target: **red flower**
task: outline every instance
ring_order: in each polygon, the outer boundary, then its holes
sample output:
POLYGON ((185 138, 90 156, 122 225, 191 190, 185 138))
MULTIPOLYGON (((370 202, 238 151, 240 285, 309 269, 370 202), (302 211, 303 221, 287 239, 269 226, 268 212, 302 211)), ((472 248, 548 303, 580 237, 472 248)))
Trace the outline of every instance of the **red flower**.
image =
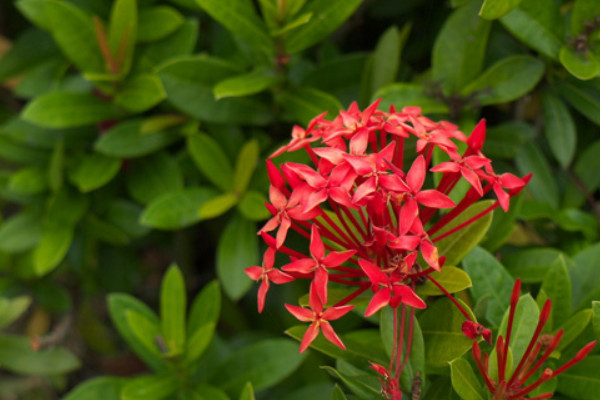
POLYGON ((300 345, 299 353, 306 350, 318 335, 319 331, 322 331, 327 340, 345 350, 345 346, 333 329, 329 322, 330 321, 338 319, 349 312, 354 306, 350 305, 334 307, 323 310, 323 304, 313 288, 312 285, 309 294, 309 304, 310 310, 305 308, 300 307, 287 304, 285 306, 291 314, 301 321, 311 323, 304 335, 300 345))
POLYGON ((268 248, 264 254, 262 266, 255 266, 244 269, 246 273, 252 280, 260 280, 262 281, 258 291, 258 310, 260 314, 263 311, 265 302, 266 294, 269 288, 270 281, 271 281, 277 284, 282 284, 294 280, 293 277, 273 267, 276 251, 272 248, 268 248))

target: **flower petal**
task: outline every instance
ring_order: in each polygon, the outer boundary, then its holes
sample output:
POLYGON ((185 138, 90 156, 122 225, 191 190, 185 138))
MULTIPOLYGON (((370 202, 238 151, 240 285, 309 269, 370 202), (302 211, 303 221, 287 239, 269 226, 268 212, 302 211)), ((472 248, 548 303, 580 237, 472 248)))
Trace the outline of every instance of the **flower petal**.
POLYGON ((365 312, 365 316, 368 317, 374 314, 382 308, 389 304, 391 295, 391 291, 388 287, 384 287, 376 293, 372 298, 365 312))
POLYGON ((294 317, 303 322, 314 321, 314 314, 311 310, 293 305, 285 304, 286 309, 291 313, 294 317))
POLYGON ((308 328, 305 333, 301 342, 299 350, 300 353, 304 352, 310 345, 318 335, 319 331, 319 324, 318 326, 316 322, 313 322, 308 328))
POLYGON ((323 333, 327 340, 344 350, 347 350, 345 346, 341 340, 337 335, 330 324, 326 321, 322 320, 320 323, 320 326, 323 333))
POLYGON ((410 188, 414 192, 418 192, 422 188, 425 178, 425 172, 426 174, 425 165, 425 158, 421 155, 416 158, 411 167, 408 173, 406 178, 406 182, 410 188))

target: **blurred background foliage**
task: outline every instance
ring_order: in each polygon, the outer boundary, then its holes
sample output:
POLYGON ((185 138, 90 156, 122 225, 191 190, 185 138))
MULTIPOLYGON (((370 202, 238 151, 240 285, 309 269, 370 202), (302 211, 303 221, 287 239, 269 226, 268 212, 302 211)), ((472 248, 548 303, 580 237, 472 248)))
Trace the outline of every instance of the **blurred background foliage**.
MULTIPOLYGON (((580 330, 573 332, 573 350, 600 333, 600 262, 598 190, 600 186, 600 2, 593 0, 435 0, 169 0, 19 0, 0 3, 0 328, 0 399, 54 399, 70 392, 68 399, 165 398, 176 392, 180 398, 253 398, 255 388, 257 398, 330 398, 335 382, 317 366, 329 362, 317 353, 301 358, 280 333, 293 323, 280 304, 295 301, 306 289, 298 285, 272 290, 264 316, 256 316, 255 291, 243 268, 259 264, 262 252, 256 232, 265 218, 268 183, 263 159, 289 138, 292 124, 304 124, 324 110, 331 114, 355 101, 362 107, 381 97, 383 107, 420 106, 426 115, 456 122, 468 133, 480 118, 487 118, 489 130, 484 152, 505 170, 534 178, 506 215, 498 211, 483 242, 463 263, 475 284, 467 296, 483 320, 498 328, 506 303, 495 315, 477 278, 493 264, 505 284, 487 290, 506 291, 518 275, 537 296, 560 296, 559 287, 569 292, 557 327, 577 311, 580 330), (185 294, 195 297, 216 276, 223 294, 220 315, 189 316, 188 324, 203 330, 204 343, 192 345, 193 328, 185 333, 185 294), (157 333, 166 338, 173 336, 179 353, 147 354, 157 333), (180 266, 169 271, 174 301, 159 300, 162 278, 172 260, 180 266), (249 377, 243 373, 276 356, 288 357, 282 368, 274 365, 249 377), (210 368, 195 361, 208 345, 210 368), (152 396, 135 391, 150 383, 157 385, 152 396), (232 354, 244 354, 244 368, 231 367, 239 361, 232 354), (102 387, 106 397, 91 396, 102 387), (161 321, 151 309, 161 309, 161 321)), ((558 384, 565 397, 597 400, 600 378, 586 371, 600 367, 600 356, 594 355, 580 373, 594 381, 583 393, 574 382, 558 384)), ((448 373, 442 372, 435 390, 425 386, 425 399, 450 391, 448 373)), ((348 331, 364 323, 358 316, 345 323, 348 331)), ((344 398, 338 388, 332 398, 344 398)))

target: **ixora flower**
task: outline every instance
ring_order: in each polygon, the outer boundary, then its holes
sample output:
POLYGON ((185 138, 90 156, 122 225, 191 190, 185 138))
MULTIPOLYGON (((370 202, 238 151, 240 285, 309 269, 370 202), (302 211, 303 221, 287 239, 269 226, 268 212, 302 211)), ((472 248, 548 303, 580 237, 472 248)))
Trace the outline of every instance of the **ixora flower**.
MULTIPOLYGON (((426 304, 415 292, 416 285, 428 278, 445 293, 443 288, 430 274, 443 268, 446 258, 439 254, 436 242, 461 230, 498 207, 508 210, 510 199, 523 189, 531 176, 520 178, 509 173, 495 174, 491 161, 481 152, 485 137, 485 121, 481 121, 468 137, 447 121, 435 122, 422 115, 419 107, 406 107, 398 112, 392 106, 388 112, 378 110, 379 100, 361 112, 355 103, 330 121, 322 114, 313 119, 307 128, 294 127, 291 141, 274 152, 266 163, 270 182, 270 202, 266 205, 273 216, 259 232, 268 246, 263 266, 250 267, 246 271, 250 278, 262 282, 258 295, 259 312, 262 312, 270 281, 279 284, 298 279, 310 280, 309 309, 285 305, 298 320, 311 323, 302 341, 300 351, 304 351, 321 331, 328 340, 343 348, 343 344, 328 322, 347 313, 349 303, 363 293, 372 292, 366 312, 367 317, 386 307, 401 309, 413 319, 415 308, 425 308, 426 304), (311 161, 307 164, 286 162, 277 167, 273 161, 277 155, 296 151, 306 152, 311 161), (462 217, 464 211, 486 195, 496 200, 476 216, 462 217), (305 253, 286 244, 290 231, 306 238, 309 243, 305 253), (333 286, 349 289, 347 296, 334 304, 328 305, 328 289, 333 286), (278 269, 273 262, 275 251, 289 258, 289 262, 278 269), (463 180, 467 192, 459 198, 453 190, 463 180), (450 225, 458 217, 463 222, 450 225), (443 161, 433 165, 441 154, 443 161)), ((409 353, 410 345, 402 358, 403 346, 400 342, 394 348, 389 367, 376 369, 383 375, 386 397, 398 399, 398 380, 409 353)), ((489 331, 476 324, 457 302, 449 295, 471 324, 464 327, 463 332, 474 338, 481 334, 489 338, 489 331)), ((395 338, 401 341, 404 336, 405 322, 399 326, 397 316, 394 320, 395 338)), ((410 344, 413 324, 407 326, 410 344)))
POLYGON ((474 340, 472 347, 472 355, 488 390, 492 393, 492 400, 552 399, 553 393, 543 393, 534 397, 525 397, 543 383, 558 375, 582 360, 589 354, 596 345, 596 341, 592 341, 585 346, 569 361, 554 371, 549 368, 545 368, 538 379, 531 379, 558 346, 564 333, 561 329, 548 340, 541 340, 540 334, 550 315, 551 305, 550 298, 546 301, 539 316, 539 320, 533 335, 522 357, 512 372, 510 377, 506 376, 510 342, 515 314, 520 293, 521 281, 517 279, 512 292, 506 336, 499 335, 495 344, 498 376, 497 381, 490 378, 488 366, 489 357, 486 353, 483 358, 479 344, 474 340))

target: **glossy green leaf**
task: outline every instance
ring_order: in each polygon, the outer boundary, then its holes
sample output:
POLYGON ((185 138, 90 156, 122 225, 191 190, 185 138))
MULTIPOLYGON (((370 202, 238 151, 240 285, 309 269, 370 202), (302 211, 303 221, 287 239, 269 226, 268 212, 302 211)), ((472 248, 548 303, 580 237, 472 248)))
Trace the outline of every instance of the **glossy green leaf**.
POLYGON ((561 45, 560 25, 561 21, 558 7, 553 0, 521 0, 519 6, 501 18, 500 20, 504 26, 510 33, 530 47, 539 52, 553 59, 557 59, 561 45))
POLYGON ((163 130, 180 125, 188 121, 188 117, 183 115, 175 114, 161 114, 155 115, 149 117, 144 120, 140 128, 141 133, 145 134, 157 132, 163 130))
POLYGON ((122 122, 113 127, 98 139, 94 146, 95 150, 104 155, 123 158, 138 157, 152 153, 170 144, 177 139, 177 136, 171 132, 161 131, 145 134, 141 132, 142 120, 136 119, 122 122))
POLYGON ((254 223, 243 218, 239 215, 235 215, 229 222, 221 235, 217 248, 216 262, 217 266, 217 275, 221 281, 225 292, 232 299, 236 300, 242 297, 253 283, 244 272, 245 268, 258 264, 258 237, 256 234, 256 228, 254 223))
MULTIPOLYGON (((471 279, 467 273, 461 269, 449 265, 445 265, 440 272, 435 271, 429 275, 437 282, 449 293, 455 293, 466 289, 472 286, 471 279)), ((440 289, 429 280, 427 280, 423 285, 417 286, 416 292, 421 296, 435 296, 444 294, 440 289)))
POLYGON ((0 82, 6 79, 23 73, 38 65, 45 60, 53 56, 57 51, 56 46, 52 39, 47 33, 37 29, 29 29, 21 34, 12 44, 9 50, 5 53, 0 61, 0 82))
POLYGON ((119 399, 121 391, 127 381, 127 378, 117 377, 110 377, 106 376, 89 379, 78 385, 63 398, 63 400, 98 400, 119 399))
POLYGON ((139 222, 139 218, 141 214, 142 210, 140 206, 132 201, 120 199, 115 199, 109 203, 106 213, 104 216, 105 221, 113 225, 122 231, 129 237, 135 238, 143 236, 149 232, 149 228, 142 226, 139 222))
POLYGON ((213 89, 214 96, 217 100, 226 97, 239 97, 258 93, 263 91, 274 85, 279 79, 272 69, 263 67, 258 67, 248 73, 228 78, 216 84, 213 89))
POLYGON ((191 55, 195 47, 198 37, 198 21, 194 19, 188 19, 173 33, 159 40, 147 44, 141 52, 141 56, 142 62, 152 68, 156 66, 164 64, 166 60, 181 56, 186 56, 191 55))
MULTIPOLYGON (((509 346, 512 351, 513 359, 519 363, 528 346, 538 323, 540 312, 535 300, 528 294, 520 297, 515 311, 514 320, 509 346)), ((499 333, 506 339, 509 314, 509 309, 504 314, 499 330, 499 333)), ((512 371, 508 370, 507 375, 512 371)))
POLYGON ((122 163, 120 159, 109 157, 95 153, 83 156, 72 168, 69 172, 69 178, 78 188, 82 192, 89 192, 105 185, 117 175, 122 163))
POLYGON ((47 172, 48 184, 50 188, 53 192, 57 192, 62 186, 64 177, 65 142, 66 141, 62 139, 57 142, 53 150, 47 172))
POLYGON ((600 15, 600 3, 594 0, 577 0, 573 3, 573 7, 571 17, 571 31, 573 35, 583 34, 587 29, 586 23, 588 23, 592 21, 594 17, 600 15))
POLYGON ((35 25, 46 30, 50 30, 51 26, 51 21, 47 18, 46 10, 47 0, 16 0, 15 3, 15 7, 31 22, 35 25))
POLYGON ((160 5, 140 10, 138 17, 138 25, 137 38, 138 42, 152 42, 163 38, 172 33, 183 24, 184 20, 183 16, 175 9, 168 6, 160 5))
POLYGON ((482 240, 492 221, 492 212, 488 213, 478 219, 474 222, 468 225, 448 236, 436 242, 436 237, 445 233, 474 217, 495 203, 491 200, 485 200, 473 204, 466 209, 458 216, 454 218, 442 229, 434 235, 433 239, 438 249, 440 256, 446 256, 446 265, 456 265, 482 240))
POLYGON ((249 380, 257 391, 267 388, 279 382, 296 370, 304 358, 304 355, 298 353, 297 343, 284 339, 267 339, 255 343, 238 351, 214 369, 210 381, 232 396, 238 395, 249 380))
POLYGON ((577 253, 573 258, 574 265, 569 270, 572 286, 572 292, 573 306, 577 308, 582 305, 587 305, 589 301, 598 299, 600 295, 600 276, 597 272, 597 262, 600 258, 600 242, 594 245, 586 248, 577 253))
POLYGON ((561 63, 572 75, 581 80, 588 80, 598 76, 600 69, 600 61, 590 52, 578 52, 570 46, 563 46, 560 50, 559 55, 559 59, 561 63))
POLYGON ((267 200, 266 196, 261 193, 257 191, 251 190, 247 190, 241 198, 237 206, 238 209, 243 216, 247 219, 254 221, 259 221, 268 218, 271 214, 265 206, 267 200))
POLYGON ((563 335, 559 344, 556 350, 561 351, 574 341, 579 335, 583 333, 593 317, 593 311, 590 309, 585 309, 578 312, 573 315, 561 325, 553 331, 563 330, 563 335))
POLYGON ((600 301, 592 301, 592 323, 594 334, 596 338, 596 340, 600 340, 600 301))
POLYGON ((125 82, 114 98, 114 103, 119 106, 129 111, 137 113, 145 111, 153 107, 167 97, 159 77, 153 74, 142 74, 136 76, 132 79, 125 82))
POLYGON ((555 176, 551 170, 549 164, 544 155, 533 143, 528 143, 523 146, 517 156, 516 161, 519 171, 523 174, 533 173, 533 175, 525 190, 531 192, 535 199, 548 205, 555 209, 559 207, 559 191, 556 183, 555 176))
POLYGON ((589 356, 585 359, 561 374, 558 383, 558 392, 579 400, 598 400, 600 392, 600 377, 597 372, 600 370, 600 356, 599 355, 589 356))
POLYGON ((185 358, 188 363, 190 363, 200 358, 210 343, 213 337, 215 329, 215 323, 206 323, 195 331, 187 340, 187 346, 185 354, 185 358))
POLYGON ((131 379, 123 388, 121 392, 121 400, 158 400, 166 398, 172 394, 176 393, 179 387, 178 381, 170 374, 163 374, 159 375, 151 375, 141 376, 131 379))
POLYGON ((46 190, 48 186, 48 180, 44 170, 41 168, 33 166, 24 168, 14 173, 10 178, 8 182, 8 188, 15 192, 23 194, 38 194, 46 190))
POLYGON ((233 187, 233 182, 234 176, 231 164, 223 150, 215 140, 205 133, 200 133, 188 137, 187 144, 187 148, 197 166, 204 175, 216 186, 224 191, 230 191, 233 187))
POLYGON ((230 400, 229 396, 219 388, 209 385, 205 383, 200 383, 195 385, 195 387, 187 392, 192 396, 190 399, 197 400, 230 400))
POLYGON ((570 164, 575 154, 577 137, 577 133, 574 121, 568 109, 560 98, 550 93, 544 93, 543 98, 543 109, 545 129, 545 136, 555 157, 564 169, 570 164))
POLYGON ((166 370, 167 366, 164 360, 156 357, 155 353, 149 350, 139 342, 137 336, 129 322, 127 315, 127 311, 133 311, 142 316, 154 326, 161 326, 158 318, 152 310, 143 303, 130 295, 122 293, 113 293, 108 296, 108 308, 111 319, 113 323, 120 335, 127 343, 132 350, 149 366, 156 371, 161 371, 166 370))
POLYGON ((172 192, 168 192, 154 199, 145 210, 140 218, 140 222, 144 225, 156 228, 169 230, 178 229, 189 226, 199 221, 198 208, 205 202, 217 196, 217 192, 213 188, 199 187, 192 187, 172 192))
POLYGON ((74 226, 85 214, 89 206, 90 199, 78 192, 76 192, 65 187, 49 198, 46 213, 46 219, 45 223, 55 224, 61 226, 74 226))
POLYGON ((163 83, 168 99, 175 107, 191 116, 211 122, 226 123, 245 123, 259 125, 268 123, 272 117, 269 109, 255 98, 241 97, 235 97, 216 100, 213 93, 213 86, 224 79, 232 77, 241 72, 236 65, 213 57, 201 56, 181 57, 164 65, 157 71, 163 83))
POLYGON ((66 255, 73 239, 74 231, 74 227, 49 222, 51 223, 45 223, 42 229, 41 237, 39 242, 33 253, 34 270, 37 276, 41 276, 47 274, 59 265, 66 255))
POLYGON ((177 191, 183 188, 183 178, 182 173, 176 161, 166 152, 159 152, 152 155, 142 158, 130 161, 130 167, 126 176, 127 182, 127 187, 130 194, 139 203, 146 204, 166 193, 177 191))
POLYGON ((493 65, 462 90, 463 95, 467 95, 477 93, 477 102, 481 105, 486 105, 509 102, 517 99, 529 92, 535 87, 542 77, 544 72, 544 63, 536 58, 524 55, 517 55, 502 59, 493 65))
MULTIPOLYGON (((574 164, 573 171, 588 191, 593 192, 600 186, 600 175, 595 172, 600 170, 600 157, 597 157, 600 151, 600 140, 597 140, 585 148, 576 158, 574 164)), ((585 196, 575 182, 571 181, 564 192, 564 198, 563 202, 565 207, 580 207, 586 201, 585 196)))
POLYGON ((114 0, 112 7, 108 30, 108 43, 113 59, 117 60, 116 71, 111 71, 113 74, 118 72, 120 76, 124 76, 128 73, 132 63, 134 47, 136 42, 137 26, 137 0, 114 0))
POLYGON ((299 123, 306 126, 313 118, 325 111, 331 116, 337 115, 342 106, 336 98, 329 94, 314 88, 305 87, 301 87, 290 91, 285 91, 278 96, 278 102, 283 106, 286 118, 299 123))
POLYGON ((397 110, 401 110, 404 106, 416 106, 421 107, 423 114, 440 113, 445 114, 449 112, 448 106, 438 99, 427 93, 424 86, 410 83, 393 83, 382 88, 374 94, 373 99, 382 98, 379 108, 388 110, 390 105, 394 105, 397 110))
POLYGON ((6 334, 0 335, 0 367, 9 371, 20 374, 35 375, 52 375, 68 373, 79 368, 80 364, 79 360, 69 351, 61 347, 57 347, 50 349, 36 351, 31 348, 30 339, 26 337, 15 336, 6 334))
POLYGON ((87 15, 78 7, 71 3, 54 0, 48 0, 45 5, 45 15, 50 22, 49 27, 56 42, 63 52, 81 71, 97 73, 105 71, 105 63, 102 57, 91 16, 87 15))
POLYGON ((167 354, 171 356, 182 354, 185 344, 186 334, 186 289, 183 275, 177 265, 173 264, 168 269, 161 285, 160 308, 161 327, 168 350, 167 354))
POLYGON ((306 23, 287 33, 285 37, 285 49, 287 53, 292 54, 297 53, 315 44, 325 38, 340 25, 354 12, 361 2, 360 0, 333 0, 329 1, 313 1, 301 10, 305 13, 312 13, 312 18, 306 23))
POLYGON ((551 314, 552 326, 559 326, 568 318, 571 313, 571 285, 568 268, 564 256, 559 256, 552 265, 548 273, 544 278, 541 288, 552 301, 552 307, 551 314))
POLYGON ((200 219, 208 219, 217 217, 222 215, 235 206, 239 199, 237 196, 231 193, 224 193, 226 194, 219 195, 205 202, 199 207, 198 214, 200 219))
POLYGON ((3 328, 9 325, 22 315, 27 309, 31 303, 31 298, 28 296, 13 297, 15 298, 0 297, 0 328, 3 328))
POLYGON ((0 251, 11 253, 16 253, 31 249, 38 243, 41 235, 40 215, 31 212, 23 211, 3 222, 0 226, 0 251))
POLYGON ((309 13, 304 13, 298 16, 294 19, 280 28, 276 29, 270 31, 271 36, 281 36, 291 30, 307 23, 312 19, 313 15, 310 11, 309 13))
POLYGON ((239 400, 255 400, 254 391, 252 384, 249 380, 245 385, 240 394, 239 400))
POLYGON ((495 327, 499 325, 505 311, 509 305, 511 295, 514 282, 512 278, 497 259, 485 250, 479 247, 475 247, 463 260, 463 265, 465 270, 470 276, 472 281, 477 283, 470 290, 476 301, 480 301, 483 298, 487 297, 487 303, 486 317, 495 327))
POLYGON ((502 258, 503 263, 512 276, 521 278, 524 283, 536 283, 542 281, 552 268, 554 263, 559 257, 563 258, 566 256, 558 250, 553 248, 532 248, 519 251, 509 254, 502 258))
POLYGON ((140 313, 131 309, 126 309, 125 314, 126 320, 133 334, 133 338, 137 341, 137 344, 145 349, 145 351, 152 355, 155 359, 160 360, 163 356, 162 350, 158 347, 157 342, 161 336, 161 331, 160 327, 153 318, 151 319, 140 313))
POLYGON ((491 20, 499 18, 506 14, 519 5, 522 0, 485 0, 479 12, 479 16, 485 19, 491 20))
MULTIPOLYGON (((358 398, 363 400, 376 398, 381 395, 381 391, 377 388, 378 384, 375 377, 371 374, 366 373, 362 370, 358 371, 353 366, 353 372, 355 373, 350 374, 342 372, 339 370, 329 366, 322 366, 321 369, 325 370, 334 378, 343 382, 345 387, 349 388, 352 393, 358 398)), ((336 364, 339 368, 341 364, 347 368, 352 367, 352 364, 347 363, 340 359, 336 364)))
POLYGON ((104 220, 93 214, 89 213, 85 217, 82 222, 82 227, 86 234, 110 244, 120 246, 128 244, 130 240, 129 236, 118 227, 104 220))
POLYGON ((470 364, 462 358, 458 358, 450 362, 451 380, 454 390, 460 395, 463 400, 483 400, 487 399, 487 395, 484 389, 481 385, 470 364))
POLYGON ((331 400, 347 400, 347 398, 343 391, 342 390, 338 385, 336 385, 332 393, 331 400))
POLYGON ((598 219, 591 214, 582 210, 573 208, 563 208, 559 213, 553 216, 553 220, 557 223, 558 226, 566 231, 578 232, 582 232, 587 239, 591 242, 596 241, 600 233, 598 219))
POLYGON ((393 83, 396 79, 400 62, 401 49, 409 31, 406 25, 401 34, 396 26, 389 27, 380 37, 373 53, 373 59, 371 67, 370 88, 372 93, 389 84, 393 83))
POLYGON ((476 2, 472 2, 455 10, 445 22, 435 41, 432 54, 432 74, 435 81, 441 82, 443 88, 449 92, 457 92, 478 76, 482 69, 489 32, 491 27, 491 23, 480 18, 477 14, 480 4, 476 2))
POLYGON ((595 124, 600 126, 600 90, 598 90, 597 81, 595 85, 590 85, 589 82, 581 82, 573 81, 568 83, 564 82, 557 85, 560 93, 569 103, 574 108, 595 124))
POLYGON ((205 286, 202 290, 196 297, 193 302, 190 310, 187 331, 187 337, 192 336, 194 332, 209 323, 216 324, 220 315, 221 301, 221 293, 219 288, 219 284, 217 281, 213 281, 205 286))
POLYGON ((246 142, 240 151, 236 162, 233 180, 233 190, 238 195, 244 193, 256 168, 259 156, 259 145, 257 140, 251 140, 246 142))
POLYGON ((422 331, 425 344, 425 355, 426 365, 435 368, 443 367, 447 366, 449 362, 465 353, 471 346, 472 340, 466 337, 462 332, 462 324, 465 320, 465 318, 454 304, 448 298, 443 298, 427 306, 429 307, 419 316, 419 321, 422 331))
POLYGON ((86 93, 66 92, 57 91, 48 93, 41 96, 28 103, 22 113, 22 118, 39 126, 49 128, 66 128, 90 125, 103 121, 117 118, 122 115, 121 111, 111 104, 91 94, 86 93))
POLYGON ((265 54, 272 55, 274 52, 274 44, 272 39, 268 34, 266 26, 256 13, 251 2, 247 0, 232 0, 224 4, 219 0, 195 0, 203 9, 235 35, 241 38, 249 43, 257 49, 265 54))

